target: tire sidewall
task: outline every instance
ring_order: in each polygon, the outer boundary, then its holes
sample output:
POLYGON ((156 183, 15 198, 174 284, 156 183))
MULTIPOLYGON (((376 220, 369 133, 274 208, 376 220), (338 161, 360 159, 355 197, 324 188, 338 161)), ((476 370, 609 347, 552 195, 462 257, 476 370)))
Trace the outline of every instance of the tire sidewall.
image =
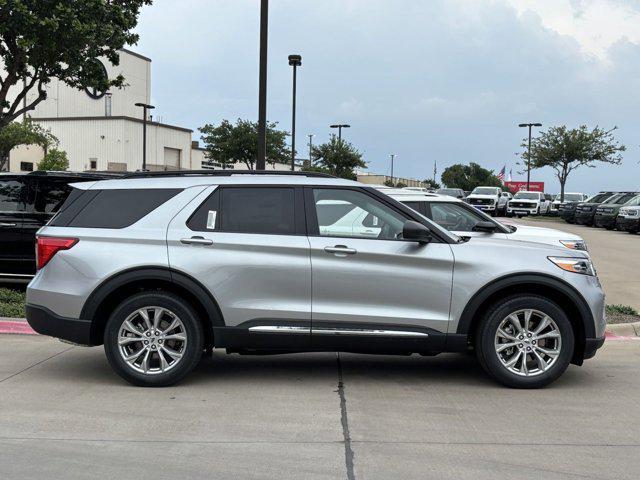
POLYGON ((496 304, 487 314, 483 320, 477 340, 482 365, 489 374, 502 384, 516 388, 538 388, 548 385, 557 379, 567 368, 573 355, 575 342, 573 329, 567 316, 559 306, 546 298, 532 295, 525 295, 508 298, 496 304), (542 374, 530 377, 519 376, 508 371, 501 363, 495 350, 495 335, 498 327, 502 320, 515 311, 523 309, 534 309, 543 312, 554 320, 560 332, 562 344, 560 355, 550 369, 542 374))
POLYGON ((104 350, 110 365, 122 378, 135 385, 139 386, 160 387, 174 384, 183 379, 197 364, 201 357, 203 346, 203 335, 202 326, 195 312, 190 305, 176 295, 162 292, 155 293, 140 293, 125 300, 113 311, 107 323, 104 334, 104 350), (139 308, 157 306, 168 309, 178 316, 183 323, 187 336, 187 346, 179 364, 166 373, 147 375, 137 372, 130 368, 121 356, 118 347, 118 335, 121 324, 129 315, 139 308))

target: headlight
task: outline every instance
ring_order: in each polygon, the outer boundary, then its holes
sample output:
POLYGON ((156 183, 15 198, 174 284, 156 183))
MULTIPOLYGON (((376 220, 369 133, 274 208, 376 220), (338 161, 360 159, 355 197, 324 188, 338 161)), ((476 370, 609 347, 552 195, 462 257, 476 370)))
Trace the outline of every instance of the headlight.
POLYGON ((588 249, 586 242, 583 240, 560 240, 560 243, 564 246, 570 249, 580 250, 585 251, 589 250, 588 249))
POLYGON ((548 257, 548 259, 560 268, 566 271, 574 273, 592 276, 596 276, 596 272, 592 262, 588 259, 581 258, 561 257, 548 257))

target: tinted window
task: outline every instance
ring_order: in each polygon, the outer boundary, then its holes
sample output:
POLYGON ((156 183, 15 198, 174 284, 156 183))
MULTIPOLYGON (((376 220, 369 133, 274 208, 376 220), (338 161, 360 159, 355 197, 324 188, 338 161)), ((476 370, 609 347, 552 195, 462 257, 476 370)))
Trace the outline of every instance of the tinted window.
POLYGON ((187 226, 192 230, 197 231, 211 231, 219 228, 220 194, 220 190, 217 189, 202 203, 187 222, 187 226))
POLYGON ((496 188, 484 187, 477 187, 470 193, 474 194, 483 195, 496 195, 498 194, 498 190, 496 188))
POLYGON ((477 223, 486 220, 477 213, 469 210, 457 204, 434 202, 430 204, 431 212, 431 219, 444 228, 451 231, 471 232, 477 223))
MULTIPOLYGON (((149 189, 123 190, 108 190, 90 191, 94 196, 70 222, 65 226, 87 228, 110 228, 114 229, 127 227, 133 224, 167 201, 182 190, 176 189, 149 189)), ((57 224, 57 217, 51 225, 57 224)))
POLYGON ((34 204, 34 211, 40 213, 54 213, 58 211, 70 193, 71 189, 66 181, 57 179, 55 180, 40 180, 37 185, 34 204))
POLYGON ((636 194, 634 193, 631 193, 620 196, 615 202, 615 204, 623 204, 627 202, 636 196, 636 194))
POLYGON ((540 199, 540 194, 536 193, 528 192, 519 192, 515 194, 514 199, 519 199, 536 200, 540 199))
POLYGON ((424 202, 412 201, 403 201, 402 203, 412 209, 424 215, 426 212, 422 204, 424 202))
MULTIPOLYGON (((318 231, 321 236, 336 237, 351 237, 370 238, 388 240, 401 239, 405 219, 400 213, 396 212, 379 201, 361 192, 344 189, 314 189, 314 201, 318 218, 322 218, 318 226, 318 231), (321 212, 328 206, 339 206, 344 215, 328 217, 321 212)), ((334 211, 338 211, 337 207, 334 211)))
POLYGON ((0 212, 8 212, 25 211, 25 205, 24 201, 26 192, 26 183, 21 179, 2 179, 0 176, 0 212))
POLYGON ((224 231, 244 233, 275 234, 295 234, 295 197, 293 188, 245 187, 241 188, 223 188, 221 196, 221 209, 220 228, 224 231))

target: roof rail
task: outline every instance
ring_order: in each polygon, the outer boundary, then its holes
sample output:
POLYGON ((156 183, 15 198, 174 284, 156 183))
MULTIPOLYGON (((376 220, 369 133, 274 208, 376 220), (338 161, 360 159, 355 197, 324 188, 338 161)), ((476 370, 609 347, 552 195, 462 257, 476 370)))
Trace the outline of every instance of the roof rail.
POLYGON ((268 171, 242 170, 238 171, 228 170, 181 170, 179 171, 139 171, 126 174, 122 178, 168 177, 197 176, 221 176, 246 175, 274 175, 297 176, 309 177, 332 178, 337 178, 329 174, 317 172, 283 171, 268 171))
POLYGON ((122 177, 124 174, 116 172, 98 171, 87 171, 83 172, 65 171, 36 171, 38 170, 27 173, 27 175, 36 177, 41 176, 46 176, 50 175, 59 176, 82 177, 89 177, 93 176, 106 177, 122 177))

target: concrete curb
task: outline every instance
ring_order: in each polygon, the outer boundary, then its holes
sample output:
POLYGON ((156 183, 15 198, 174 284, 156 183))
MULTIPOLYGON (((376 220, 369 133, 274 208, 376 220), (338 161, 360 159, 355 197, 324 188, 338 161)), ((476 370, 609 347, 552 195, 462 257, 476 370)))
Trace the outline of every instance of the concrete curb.
POLYGON ((639 336, 640 338, 640 321, 632 323, 612 324, 607 326, 606 330, 611 333, 617 336, 624 336, 628 337, 639 336))

